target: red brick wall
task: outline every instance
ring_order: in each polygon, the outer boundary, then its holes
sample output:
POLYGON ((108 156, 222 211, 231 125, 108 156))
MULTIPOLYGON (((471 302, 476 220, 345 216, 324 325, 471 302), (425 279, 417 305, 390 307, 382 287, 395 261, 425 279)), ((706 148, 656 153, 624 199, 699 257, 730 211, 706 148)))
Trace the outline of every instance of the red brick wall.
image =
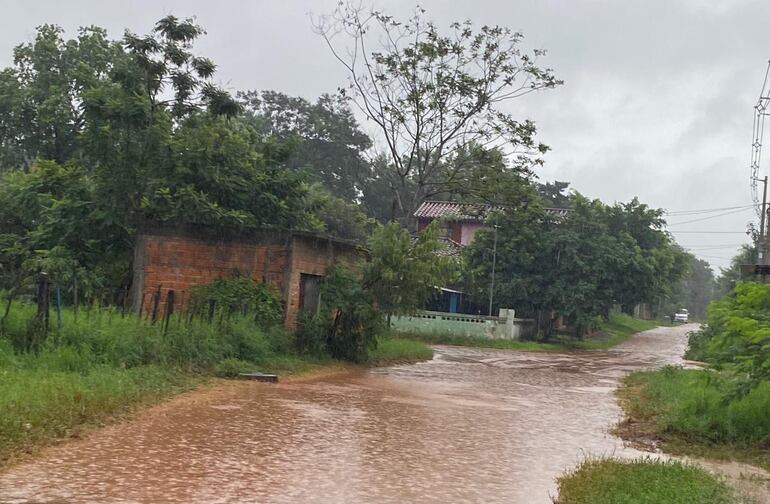
POLYGON ((288 258, 288 243, 269 243, 263 244, 233 241, 213 241, 183 235, 145 234, 138 239, 135 254, 135 282, 134 303, 137 310, 144 296, 143 312, 149 314, 159 285, 161 292, 160 304, 164 307, 169 290, 175 290, 176 309, 184 307, 188 301, 191 287, 210 283, 220 278, 233 276, 237 274, 250 277, 259 282, 274 284, 280 291, 283 287, 288 258))
POLYGON ((362 256, 359 250, 344 243, 304 234, 294 235, 278 232, 255 233, 244 237, 214 238, 189 232, 162 231, 143 233, 137 240, 134 264, 134 288, 133 301, 136 310, 141 306, 145 316, 151 315, 154 298, 160 285, 160 300, 158 313, 163 315, 169 290, 174 290, 176 311, 187 306, 191 287, 210 283, 220 278, 233 276, 238 274, 275 285, 279 289, 286 308, 285 325, 289 328, 296 328, 299 306, 300 273, 324 275, 331 264, 340 261, 348 265, 362 256))

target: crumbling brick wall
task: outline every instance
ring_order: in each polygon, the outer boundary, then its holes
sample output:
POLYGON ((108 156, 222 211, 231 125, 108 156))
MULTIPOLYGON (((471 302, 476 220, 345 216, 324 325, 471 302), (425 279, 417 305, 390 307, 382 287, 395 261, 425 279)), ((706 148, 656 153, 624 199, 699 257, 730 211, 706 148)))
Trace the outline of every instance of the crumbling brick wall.
POLYGON ((227 232, 203 227, 185 228, 159 228, 142 232, 137 239, 134 257, 133 304, 136 311, 141 311, 144 316, 151 316, 156 303, 161 314, 169 292, 173 289, 175 310, 183 309, 187 306, 192 286, 209 284, 217 279, 243 275, 262 283, 274 285, 279 291, 285 307, 285 326, 292 329, 296 327, 300 305, 300 279, 302 273, 323 276, 332 264, 339 261, 349 265, 363 256, 361 250, 348 243, 308 233, 296 233, 277 231, 252 231, 227 232))

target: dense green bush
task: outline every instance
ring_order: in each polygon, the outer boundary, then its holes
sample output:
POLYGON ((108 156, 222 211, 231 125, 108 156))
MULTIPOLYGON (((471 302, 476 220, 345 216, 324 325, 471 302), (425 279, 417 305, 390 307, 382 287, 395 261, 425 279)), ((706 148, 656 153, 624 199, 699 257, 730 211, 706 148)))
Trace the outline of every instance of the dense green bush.
POLYGON ((326 349, 329 327, 329 317, 320 316, 320 314, 301 313, 299 317, 297 328, 295 334, 297 349, 304 354, 309 355, 320 355, 325 353, 326 349))
POLYGON ((755 283, 738 283, 733 293, 718 301, 713 302, 708 309, 707 325, 702 331, 691 336, 688 357, 705 361, 747 377, 746 390, 757 385, 763 380, 770 379, 770 285, 755 283))
POLYGON ((303 316, 300 320, 297 336, 297 341, 302 350, 310 353, 325 352, 335 358, 355 362, 363 362, 367 360, 369 351, 377 347, 377 336, 385 330, 385 323, 383 315, 378 309, 371 291, 365 289, 355 272, 341 268, 330 270, 321 287, 321 308, 316 316, 303 316))
POLYGON ((197 286, 192 289, 190 310, 199 316, 208 317, 211 321, 215 316, 221 320, 237 314, 251 317, 261 327, 269 327, 279 323, 283 312, 280 297, 274 286, 257 282, 245 277, 238 276, 233 278, 219 279, 207 285, 197 286))

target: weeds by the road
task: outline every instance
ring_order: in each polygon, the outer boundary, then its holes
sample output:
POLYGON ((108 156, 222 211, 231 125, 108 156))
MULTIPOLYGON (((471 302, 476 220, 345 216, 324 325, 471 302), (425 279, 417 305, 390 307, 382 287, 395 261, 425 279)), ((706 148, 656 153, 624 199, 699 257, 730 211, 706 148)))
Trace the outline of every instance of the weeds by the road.
POLYGON ((554 502, 558 504, 736 504, 736 497, 729 487, 711 474, 700 468, 675 461, 663 461, 648 459, 640 459, 627 461, 611 459, 592 459, 584 462, 577 468, 558 479, 558 497, 554 502))
MULTIPOLYGON (((134 410, 139 406, 154 403, 194 387, 211 376, 231 377, 243 371, 275 372, 283 376, 337 367, 341 364, 322 354, 309 355, 298 352, 292 335, 279 326, 262 330, 248 317, 233 316, 213 323, 203 320, 174 320, 165 331, 163 326, 109 309, 81 310, 77 317, 72 310, 64 310, 61 328, 54 322, 43 344, 29 352, 21 350, 18 343, 26 337, 35 314, 35 306, 17 303, 0 335, 0 466, 42 444, 71 435, 81 426, 97 425, 134 410)), ((422 343, 398 339, 381 338, 379 349, 372 351, 371 360, 378 364, 429 359, 433 352, 422 343)))
POLYGON ((402 362, 411 362, 417 360, 430 360, 433 356, 433 351, 423 343, 415 340, 401 338, 393 336, 380 338, 377 348, 371 351, 369 355, 370 364, 384 364, 402 362))
POLYGON ((585 341, 581 342, 581 348, 602 350, 610 348, 623 342, 633 335, 640 332, 653 329, 663 325, 668 325, 668 321, 646 320, 635 318, 629 315, 620 313, 612 313, 607 321, 601 321, 600 330, 592 337, 588 337, 585 341))
POLYGON ((617 430, 620 435, 627 438, 653 438, 664 443, 664 447, 671 452, 745 461, 770 470, 770 383, 764 382, 745 394, 736 394, 735 379, 724 373, 700 370, 687 370, 669 367, 656 371, 637 372, 627 377, 618 393, 628 418, 617 430))
POLYGON ((687 370, 675 368, 635 373, 627 378, 619 393, 628 418, 617 431, 626 437, 653 438, 663 442, 665 448, 671 452, 745 461, 770 469, 770 328, 770 284, 746 283, 736 285, 734 292, 709 306, 707 324, 701 331, 690 334, 687 358, 703 360, 713 367, 706 370, 687 370))

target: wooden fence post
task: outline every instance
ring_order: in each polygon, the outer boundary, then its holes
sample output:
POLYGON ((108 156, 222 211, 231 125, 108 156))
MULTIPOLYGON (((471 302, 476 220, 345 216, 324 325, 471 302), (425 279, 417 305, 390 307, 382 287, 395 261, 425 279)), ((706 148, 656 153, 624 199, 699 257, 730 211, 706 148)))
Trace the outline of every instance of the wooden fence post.
POLYGON ((63 325, 62 314, 62 310, 61 289, 57 284, 56 291, 56 302, 57 322, 57 326, 58 330, 61 330, 63 325))
POLYGON ((157 321, 159 304, 160 304, 161 290, 161 285, 159 284, 156 291, 153 301, 151 320, 153 324, 157 321))
POLYGON ((166 308, 164 316, 164 323, 163 334, 165 335, 168 329, 169 321, 174 311, 175 295, 175 291, 172 289, 167 292, 166 308))
POLYGON ((48 332, 50 315, 49 308, 49 279, 47 273, 41 272, 38 280, 37 293, 37 302, 38 306, 37 313, 37 317, 38 321, 45 332, 48 332))

